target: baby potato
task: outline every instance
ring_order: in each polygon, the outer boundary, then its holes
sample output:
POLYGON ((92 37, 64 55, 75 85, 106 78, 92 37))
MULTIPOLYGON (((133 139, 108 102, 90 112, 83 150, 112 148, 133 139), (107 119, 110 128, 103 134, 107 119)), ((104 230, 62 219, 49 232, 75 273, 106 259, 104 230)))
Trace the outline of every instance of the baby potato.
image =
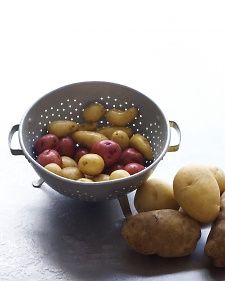
POLYGON ((97 154, 92 153, 88 153, 88 154, 83 155, 80 159, 78 163, 78 167, 82 173, 87 174, 85 175, 95 176, 101 174, 104 168, 104 161, 102 157, 97 154))
POLYGON ((117 143, 119 144, 122 149, 123 150, 129 146, 129 138, 128 136, 124 131, 120 130, 116 130, 112 135, 111 140, 112 140, 117 143))
POLYGON ((85 121, 88 122, 96 122, 100 120, 104 115, 105 113, 105 109, 103 105, 99 103, 91 103, 84 109, 83 114, 82 114, 85 121))
POLYGON ((88 122, 90 123, 85 123, 79 124, 78 131, 95 131, 97 127, 97 122, 88 122))
POLYGON ((76 180, 83 177, 83 175, 80 170, 76 167, 66 167, 62 169, 62 176, 69 179, 76 180))
POLYGON ((93 182, 93 180, 86 178, 81 178, 76 181, 87 182, 93 182))
POLYGON ((116 170, 111 173, 109 177, 109 180, 113 180, 118 179, 129 177, 130 175, 128 172, 122 169, 118 169, 120 170, 116 170))
POLYGON ((133 121, 138 114, 138 112, 137 108, 133 107, 130 108, 126 110, 124 110, 112 109, 107 112, 106 112, 105 116, 107 121, 113 126, 125 126, 133 121))
POLYGON ((96 182, 108 181, 109 179, 109 175, 105 174, 100 174, 92 179, 96 182))
POLYGON ((77 131, 72 134, 72 137, 74 141, 82 146, 84 146, 90 148, 96 142, 98 142, 102 140, 106 140, 107 138, 102 134, 97 132, 89 131, 77 131))
POLYGON ((120 130, 124 131, 128 136, 130 138, 133 134, 132 129, 128 127, 124 127, 114 126, 110 127, 112 126, 105 126, 107 127, 102 127, 97 129, 97 132, 102 134, 106 136, 109 139, 111 139, 112 135, 115 131, 120 130))
POLYGON ((69 167, 77 167, 77 165, 76 161, 71 158, 67 156, 63 156, 61 157, 62 161, 62 168, 69 167))
POLYGON ((134 148, 140 152, 147 160, 153 160, 153 154, 151 146, 149 142, 145 137, 140 134, 135 134, 131 137, 130 142, 130 146, 134 148))
POLYGON ((60 176, 62 176, 62 170, 60 166, 55 163, 50 163, 46 165, 45 168, 49 171, 60 176))
POLYGON ((201 235, 201 230, 200 225, 197 221, 182 213, 175 210, 167 209, 158 210, 140 213, 133 216, 129 216, 125 222, 122 229, 122 235, 123 237, 131 248, 140 253, 146 255, 157 255, 163 257, 181 257, 189 255, 193 252, 201 235))
POLYGON ((76 131, 77 130, 79 126, 78 123, 72 121, 66 120, 57 120, 50 123, 47 128, 49 133, 53 134, 60 138, 63 137, 67 136, 72 133, 76 131))
POLYGON ((173 186, 159 179, 149 178, 148 180, 144 182, 142 186, 138 188, 135 194, 134 200, 134 204, 137 211, 140 212, 145 212, 160 209, 173 209, 178 210, 179 206, 177 202, 174 197, 173 190, 173 186))
POLYGON ((216 180, 211 171, 207 167, 203 165, 198 165, 190 164, 181 168, 176 174, 174 178, 173 183, 174 196, 176 200, 183 210, 191 217, 203 223, 208 223, 213 222, 218 215, 220 208, 220 190, 216 180))

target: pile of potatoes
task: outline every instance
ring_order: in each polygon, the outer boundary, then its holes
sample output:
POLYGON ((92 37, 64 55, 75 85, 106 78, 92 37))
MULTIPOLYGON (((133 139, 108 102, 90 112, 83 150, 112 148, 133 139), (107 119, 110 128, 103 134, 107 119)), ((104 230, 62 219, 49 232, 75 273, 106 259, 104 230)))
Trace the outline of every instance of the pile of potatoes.
POLYGON ((122 234, 128 245, 136 251, 140 253, 148 255, 155 254, 164 257, 179 257, 189 255, 193 252, 201 235, 201 225, 212 223, 212 227, 205 245, 205 254, 212 258, 214 265, 218 267, 225 267, 225 245, 224 241, 225 235, 225 172, 220 168, 214 166, 198 165, 186 165, 177 172, 171 184, 159 179, 150 178, 135 192, 134 203, 138 214, 129 217, 122 227, 122 234))
POLYGON ((82 110, 82 117, 85 122, 80 124, 76 122, 68 120, 57 120, 48 124, 47 133, 41 137, 37 139, 34 145, 35 152, 37 156, 37 162, 53 173, 66 178, 86 182, 91 182, 112 180, 127 177, 143 170, 149 161, 153 161, 153 154, 151 146, 148 140, 142 135, 138 133, 133 133, 131 127, 132 123, 138 116, 138 111, 136 107, 131 107, 125 110, 117 109, 107 109, 101 104, 96 102, 90 104, 82 110), (103 127, 98 125, 104 118, 109 125, 103 127))

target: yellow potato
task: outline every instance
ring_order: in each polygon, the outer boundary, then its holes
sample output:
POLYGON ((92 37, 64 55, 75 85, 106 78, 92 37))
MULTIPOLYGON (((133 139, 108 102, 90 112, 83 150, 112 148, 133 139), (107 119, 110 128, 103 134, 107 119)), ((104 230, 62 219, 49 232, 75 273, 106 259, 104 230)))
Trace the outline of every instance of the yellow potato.
POLYGON ((82 173, 87 174, 85 175, 95 176, 101 174, 104 168, 104 161, 102 157, 97 154, 91 153, 89 153, 84 155, 79 159, 78 163, 78 167, 82 173))
POLYGON ((72 121, 66 120, 59 120, 51 122, 48 126, 48 132, 54 134, 59 137, 61 138, 62 137, 67 136, 72 133, 76 131, 78 128, 78 123, 72 121))
POLYGON ((137 108, 133 107, 130 108, 126 110, 124 110, 112 109, 105 113, 106 120, 111 124, 109 125, 118 126, 125 126, 133 121, 138 114, 138 112, 137 108))
POLYGON ((83 177, 83 175, 77 167, 66 167, 62 169, 62 176, 69 179, 76 180, 83 177))
POLYGON ((83 146, 88 147, 90 148, 94 143, 99 141, 109 139, 103 135, 97 132, 89 131, 77 131, 72 134, 72 137, 75 142, 83 146))
POLYGON ((86 178, 81 178, 76 181, 87 182, 93 182, 93 180, 86 178))
POLYGON ((220 193, 222 194, 225 190, 225 173, 221 168, 214 166, 209 166, 210 171, 212 172, 215 178, 216 179, 220 189, 220 193))
POLYGON ((67 156, 63 156, 61 157, 62 161, 62 168, 69 167, 77 167, 77 164, 75 160, 67 156))
POLYGON ((104 115, 105 113, 105 109, 103 105, 98 103, 92 103, 86 107, 83 112, 83 117, 86 122, 96 122, 100 120, 104 115))
POLYGON ((173 209, 178 210, 179 206, 177 202, 174 197, 173 190, 173 186, 161 180, 152 178, 149 178, 141 187, 137 189, 136 194, 135 192, 134 203, 135 207, 138 212, 145 212, 154 210, 165 209, 173 209))
POLYGON ((216 180, 212 173, 206 166, 200 165, 187 165, 180 169, 177 173, 174 178, 173 184, 174 196, 178 203, 181 207, 188 215, 202 223, 209 223, 215 220, 219 212, 220 208, 220 190, 216 180))
POLYGON ((118 169, 120 170, 116 170, 111 173, 109 177, 109 180, 113 180, 118 179, 129 177, 130 175, 128 172, 122 169, 118 169))
POLYGON ((97 129, 97 132, 102 134, 106 136, 109 139, 111 139, 112 135, 115 131, 120 130, 124 131, 128 136, 130 138, 133 134, 132 129, 128 127, 124 127, 114 126, 110 127, 112 126, 105 126, 107 127, 102 127, 97 129))
POLYGON ((78 131, 95 131, 97 127, 97 123, 95 122, 91 122, 89 123, 85 123, 79 124, 78 131))
POLYGON ((62 175, 62 170, 60 166, 55 163, 50 163, 46 165, 45 168, 49 171, 60 176, 62 175))
POLYGON ((108 181, 109 179, 109 175, 105 174, 100 174, 92 179, 96 182, 108 181))
POLYGON ((122 149, 123 150, 129 146, 129 138, 128 136, 124 131, 120 130, 116 130, 112 135, 111 140, 112 140, 117 143, 119 144, 122 149))
POLYGON ((135 134, 131 137, 130 142, 130 146, 134 148, 140 152, 145 158, 145 159, 149 160, 153 160, 153 154, 151 146, 149 142, 145 137, 140 134, 135 134))

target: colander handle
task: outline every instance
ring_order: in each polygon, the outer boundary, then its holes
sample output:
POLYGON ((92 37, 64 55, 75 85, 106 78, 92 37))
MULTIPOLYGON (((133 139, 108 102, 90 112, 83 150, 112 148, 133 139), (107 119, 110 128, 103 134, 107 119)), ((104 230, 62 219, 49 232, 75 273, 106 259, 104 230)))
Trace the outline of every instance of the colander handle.
POLYGON ((19 124, 15 125, 11 128, 11 129, 8 136, 8 144, 12 155, 24 155, 23 151, 20 149, 13 149, 11 146, 12 139, 14 134, 19 130, 19 124))
POLYGON ((169 146, 168 148, 168 152, 174 152, 179 150, 179 148, 181 140, 181 133, 180 129, 178 125, 175 121, 169 121, 169 124, 171 128, 174 128, 178 136, 178 144, 169 146))

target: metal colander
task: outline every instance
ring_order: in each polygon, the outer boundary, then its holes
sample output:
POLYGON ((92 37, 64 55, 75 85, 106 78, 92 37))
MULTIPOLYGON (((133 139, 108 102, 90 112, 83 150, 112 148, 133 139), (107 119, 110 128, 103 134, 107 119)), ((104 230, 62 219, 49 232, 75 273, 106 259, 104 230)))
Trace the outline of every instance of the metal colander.
MULTIPOLYGON (((19 125, 14 125, 9 134, 9 144, 12 155, 24 155, 40 177, 45 182, 52 188, 63 195, 87 201, 96 201, 108 199, 119 198, 136 189, 149 177, 159 162, 163 158, 167 151, 174 151, 178 150, 180 141, 180 131, 178 125, 173 121, 167 121, 163 113, 160 109, 150 98, 135 90, 122 85, 106 82, 83 82, 65 86, 55 90, 43 96, 31 106, 22 119, 19 125), (148 163, 148 167, 140 172, 127 178, 105 182, 87 183, 72 180, 60 177, 48 171, 35 161, 35 153, 33 147, 36 140, 42 135, 46 133, 48 123, 58 119, 73 120, 82 124, 82 112, 86 106, 93 102, 98 102, 104 105, 108 109, 114 108, 123 110, 133 106, 138 107, 139 115, 131 125, 133 133, 140 133, 146 137, 149 141, 153 150, 154 160, 152 163, 148 163), (12 135, 18 130, 19 132, 19 139, 22 150, 11 148, 12 135), (179 138, 179 143, 174 146, 170 146, 171 127, 174 127, 178 134, 179 138)), ((101 120, 98 127, 107 125, 107 121, 101 120)))

